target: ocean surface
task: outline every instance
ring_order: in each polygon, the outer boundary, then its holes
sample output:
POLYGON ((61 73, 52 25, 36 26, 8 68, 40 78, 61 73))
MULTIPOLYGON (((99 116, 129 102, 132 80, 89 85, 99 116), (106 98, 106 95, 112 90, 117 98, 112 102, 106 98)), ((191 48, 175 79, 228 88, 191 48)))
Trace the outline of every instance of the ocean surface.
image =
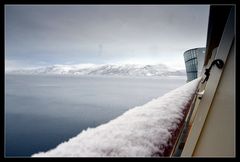
POLYGON ((5 156, 30 156, 34 153, 42 151, 46 151, 55 147, 61 142, 66 141, 70 138, 75 136, 85 129, 92 128, 107 122, 119 116, 130 109, 144 104, 151 100, 160 96, 186 83, 186 77, 119 77, 95 76, 83 76, 45 75, 10 75, 8 73, 5 77, 5 156))

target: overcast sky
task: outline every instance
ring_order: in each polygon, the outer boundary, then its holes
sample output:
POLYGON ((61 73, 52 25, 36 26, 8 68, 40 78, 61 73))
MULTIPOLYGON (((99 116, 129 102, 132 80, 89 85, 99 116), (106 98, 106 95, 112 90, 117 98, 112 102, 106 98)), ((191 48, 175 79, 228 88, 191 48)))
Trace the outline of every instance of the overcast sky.
POLYGON ((131 63, 152 64, 163 63, 174 68, 185 68, 183 57, 184 51, 193 48, 206 46, 206 42, 209 11, 209 5, 107 5, 5 5, 5 61, 8 69, 44 66, 55 64, 68 64, 91 63, 99 64, 106 63, 131 63))

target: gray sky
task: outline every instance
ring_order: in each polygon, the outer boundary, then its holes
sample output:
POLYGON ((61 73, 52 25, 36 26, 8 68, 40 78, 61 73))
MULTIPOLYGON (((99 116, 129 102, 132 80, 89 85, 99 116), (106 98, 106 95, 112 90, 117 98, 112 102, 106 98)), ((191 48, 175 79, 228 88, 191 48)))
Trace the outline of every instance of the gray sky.
POLYGON ((207 30, 209 10, 209 5, 107 5, 5 5, 5 53, 6 69, 43 66, 55 64, 68 64, 91 63, 101 64, 102 63, 135 63, 150 64, 163 63, 172 67, 179 68, 185 68, 184 64, 183 55, 184 51, 192 48, 201 47, 205 47, 206 43, 207 30))

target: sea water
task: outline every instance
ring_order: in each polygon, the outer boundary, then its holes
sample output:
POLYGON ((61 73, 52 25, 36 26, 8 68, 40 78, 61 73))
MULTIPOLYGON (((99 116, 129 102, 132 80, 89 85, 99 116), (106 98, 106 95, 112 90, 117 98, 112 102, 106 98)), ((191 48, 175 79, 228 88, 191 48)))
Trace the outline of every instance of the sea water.
POLYGON ((186 76, 178 77, 121 77, 99 76, 76 76, 54 75, 8 75, 5 75, 5 156, 30 156, 34 153, 42 151, 46 151, 55 147, 61 142, 66 141, 70 138, 75 136, 87 128, 93 128, 109 121, 119 116, 130 109, 144 104, 153 99, 163 95, 168 92, 186 83, 186 76))

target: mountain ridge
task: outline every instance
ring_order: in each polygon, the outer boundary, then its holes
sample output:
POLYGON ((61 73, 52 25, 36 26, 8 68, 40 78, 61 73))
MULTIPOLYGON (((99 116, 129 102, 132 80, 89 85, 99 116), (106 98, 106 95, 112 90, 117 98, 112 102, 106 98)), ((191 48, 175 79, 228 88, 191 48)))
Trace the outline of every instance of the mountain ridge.
POLYGON ((15 74, 49 74, 76 75, 101 75, 122 76, 181 76, 186 75, 185 69, 179 70, 172 69, 167 66, 163 64, 148 65, 134 64, 85 64, 65 65, 57 64, 55 65, 40 68, 16 70, 8 72, 8 73, 15 74))

